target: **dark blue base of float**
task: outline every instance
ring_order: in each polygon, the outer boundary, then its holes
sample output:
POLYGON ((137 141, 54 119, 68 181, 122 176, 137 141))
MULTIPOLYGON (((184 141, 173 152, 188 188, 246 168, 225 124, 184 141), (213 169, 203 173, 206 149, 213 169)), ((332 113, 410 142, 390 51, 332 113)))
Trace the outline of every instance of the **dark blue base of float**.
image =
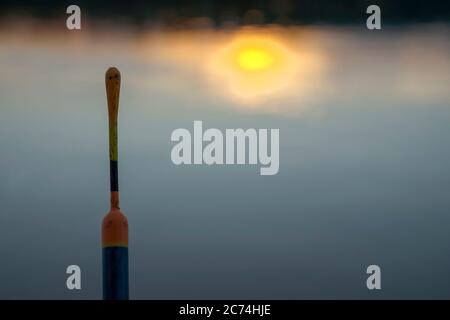
POLYGON ((129 300, 128 265, 128 247, 104 247, 102 255, 103 255, 103 299, 108 300, 129 300))

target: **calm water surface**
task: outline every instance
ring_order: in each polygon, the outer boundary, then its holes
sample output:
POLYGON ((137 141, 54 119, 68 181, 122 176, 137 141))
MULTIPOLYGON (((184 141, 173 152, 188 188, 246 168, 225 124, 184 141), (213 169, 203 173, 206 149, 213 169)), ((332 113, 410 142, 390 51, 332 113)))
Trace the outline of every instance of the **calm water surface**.
POLYGON ((122 82, 119 131, 121 204, 130 222, 130 296, 136 299, 263 298, 450 298, 450 147, 450 58, 449 25, 411 25, 384 28, 382 32, 369 32, 358 27, 248 28, 228 30, 187 31, 91 29, 78 33, 60 32, 49 27, 23 25, 0 28, 0 259, 0 298, 101 298, 100 223, 109 206, 108 183, 107 121, 104 72, 111 64, 121 68, 122 82), (173 166, 170 157, 170 133, 177 128, 192 128, 194 120, 203 120, 204 128, 280 128, 280 172, 274 176, 259 176, 259 166, 173 166), (65 267, 77 263, 82 269, 82 291, 74 293, 65 288, 65 267), (375 294, 366 290, 366 267, 372 263, 382 266, 382 291, 375 294), (247 50, 261 59, 256 66, 245 60, 234 59, 247 50), (263 68, 256 78, 250 68, 263 68))

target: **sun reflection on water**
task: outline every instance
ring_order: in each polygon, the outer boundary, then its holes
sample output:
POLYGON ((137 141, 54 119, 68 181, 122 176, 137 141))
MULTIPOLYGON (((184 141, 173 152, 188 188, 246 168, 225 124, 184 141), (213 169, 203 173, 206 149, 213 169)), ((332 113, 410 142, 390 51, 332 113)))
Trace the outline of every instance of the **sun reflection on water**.
MULTIPOLYGON (((325 56, 320 48, 309 45, 311 37, 317 39, 316 35, 307 30, 296 28, 267 27, 259 28, 245 27, 230 31, 216 30, 190 31, 151 33, 140 39, 140 46, 137 50, 143 59, 166 69, 166 78, 172 71, 177 73, 176 78, 171 80, 170 86, 181 92, 194 83, 200 83, 205 90, 198 92, 201 96, 220 97, 222 104, 243 110, 255 110, 273 112, 285 108, 283 100, 297 101, 296 114, 308 108, 312 100, 319 96, 320 88, 324 88, 324 79, 326 63, 325 56), (189 82, 180 83, 187 78, 189 82)), ((162 78, 157 82, 161 85, 162 78)))
POLYGON ((272 34, 266 30, 241 30, 218 45, 211 53, 207 66, 208 72, 212 75, 211 79, 219 84, 215 88, 220 88, 219 82, 222 86, 222 95, 228 96, 234 100, 249 106, 254 105, 264 100, 289 95, 296 91, 302 91, 302 73, 305 81, 310 80, 312 75, 316 81, 320 75, 322 62, 319 55, 312 55, 306 50, 302 52, 296 48, 288 45, 286 40, 279 37, 274 33, 272 34))

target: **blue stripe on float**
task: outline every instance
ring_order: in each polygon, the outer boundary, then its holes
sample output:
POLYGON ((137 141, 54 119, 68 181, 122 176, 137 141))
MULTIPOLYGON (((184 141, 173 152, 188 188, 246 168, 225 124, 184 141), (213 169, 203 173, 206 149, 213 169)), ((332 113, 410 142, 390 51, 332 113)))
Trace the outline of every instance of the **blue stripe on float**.
POLYGON ((108 300, 129 300, 128 283, 128 247, 105 247, 102 249, 103 261, 103 299, 108 300))
POLYGON ((118 182, 118 161, 116 160, 110 160, 110 191, 119 191, 118 182))

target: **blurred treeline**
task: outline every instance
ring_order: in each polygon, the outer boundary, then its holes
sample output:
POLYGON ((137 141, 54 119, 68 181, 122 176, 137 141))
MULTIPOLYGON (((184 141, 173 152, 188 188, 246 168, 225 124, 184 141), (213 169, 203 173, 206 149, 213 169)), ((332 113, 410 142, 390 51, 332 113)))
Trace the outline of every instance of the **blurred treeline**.
POLYGON ((225 23, 232 23, 237 25, 252 24, 264 24, 275 23, 287 25, 296 24, 342 24, 363 23, 366 18, 365 10, 371 3, 381 6, 383 23, 446 22, 450 21, 450 0, 444 0, 321 0, 230 0, 226 1, 208 0, 188 1, 190 0, 125 0, 121 1, 91 0, 36 0, 32 1, 10 0, 0 0, 0 17, 11 15, 26 15, 38 18, 54 18, 65 14, 66 7, 71 4, 75 4, 81 7, 83 15, 96 19, 115 19, 138 25, 144 25, 156 21, 163 24, 173 26, 188 24, 201 18, 200 24, 206 22, 213 26, 220 26, 225 23))

